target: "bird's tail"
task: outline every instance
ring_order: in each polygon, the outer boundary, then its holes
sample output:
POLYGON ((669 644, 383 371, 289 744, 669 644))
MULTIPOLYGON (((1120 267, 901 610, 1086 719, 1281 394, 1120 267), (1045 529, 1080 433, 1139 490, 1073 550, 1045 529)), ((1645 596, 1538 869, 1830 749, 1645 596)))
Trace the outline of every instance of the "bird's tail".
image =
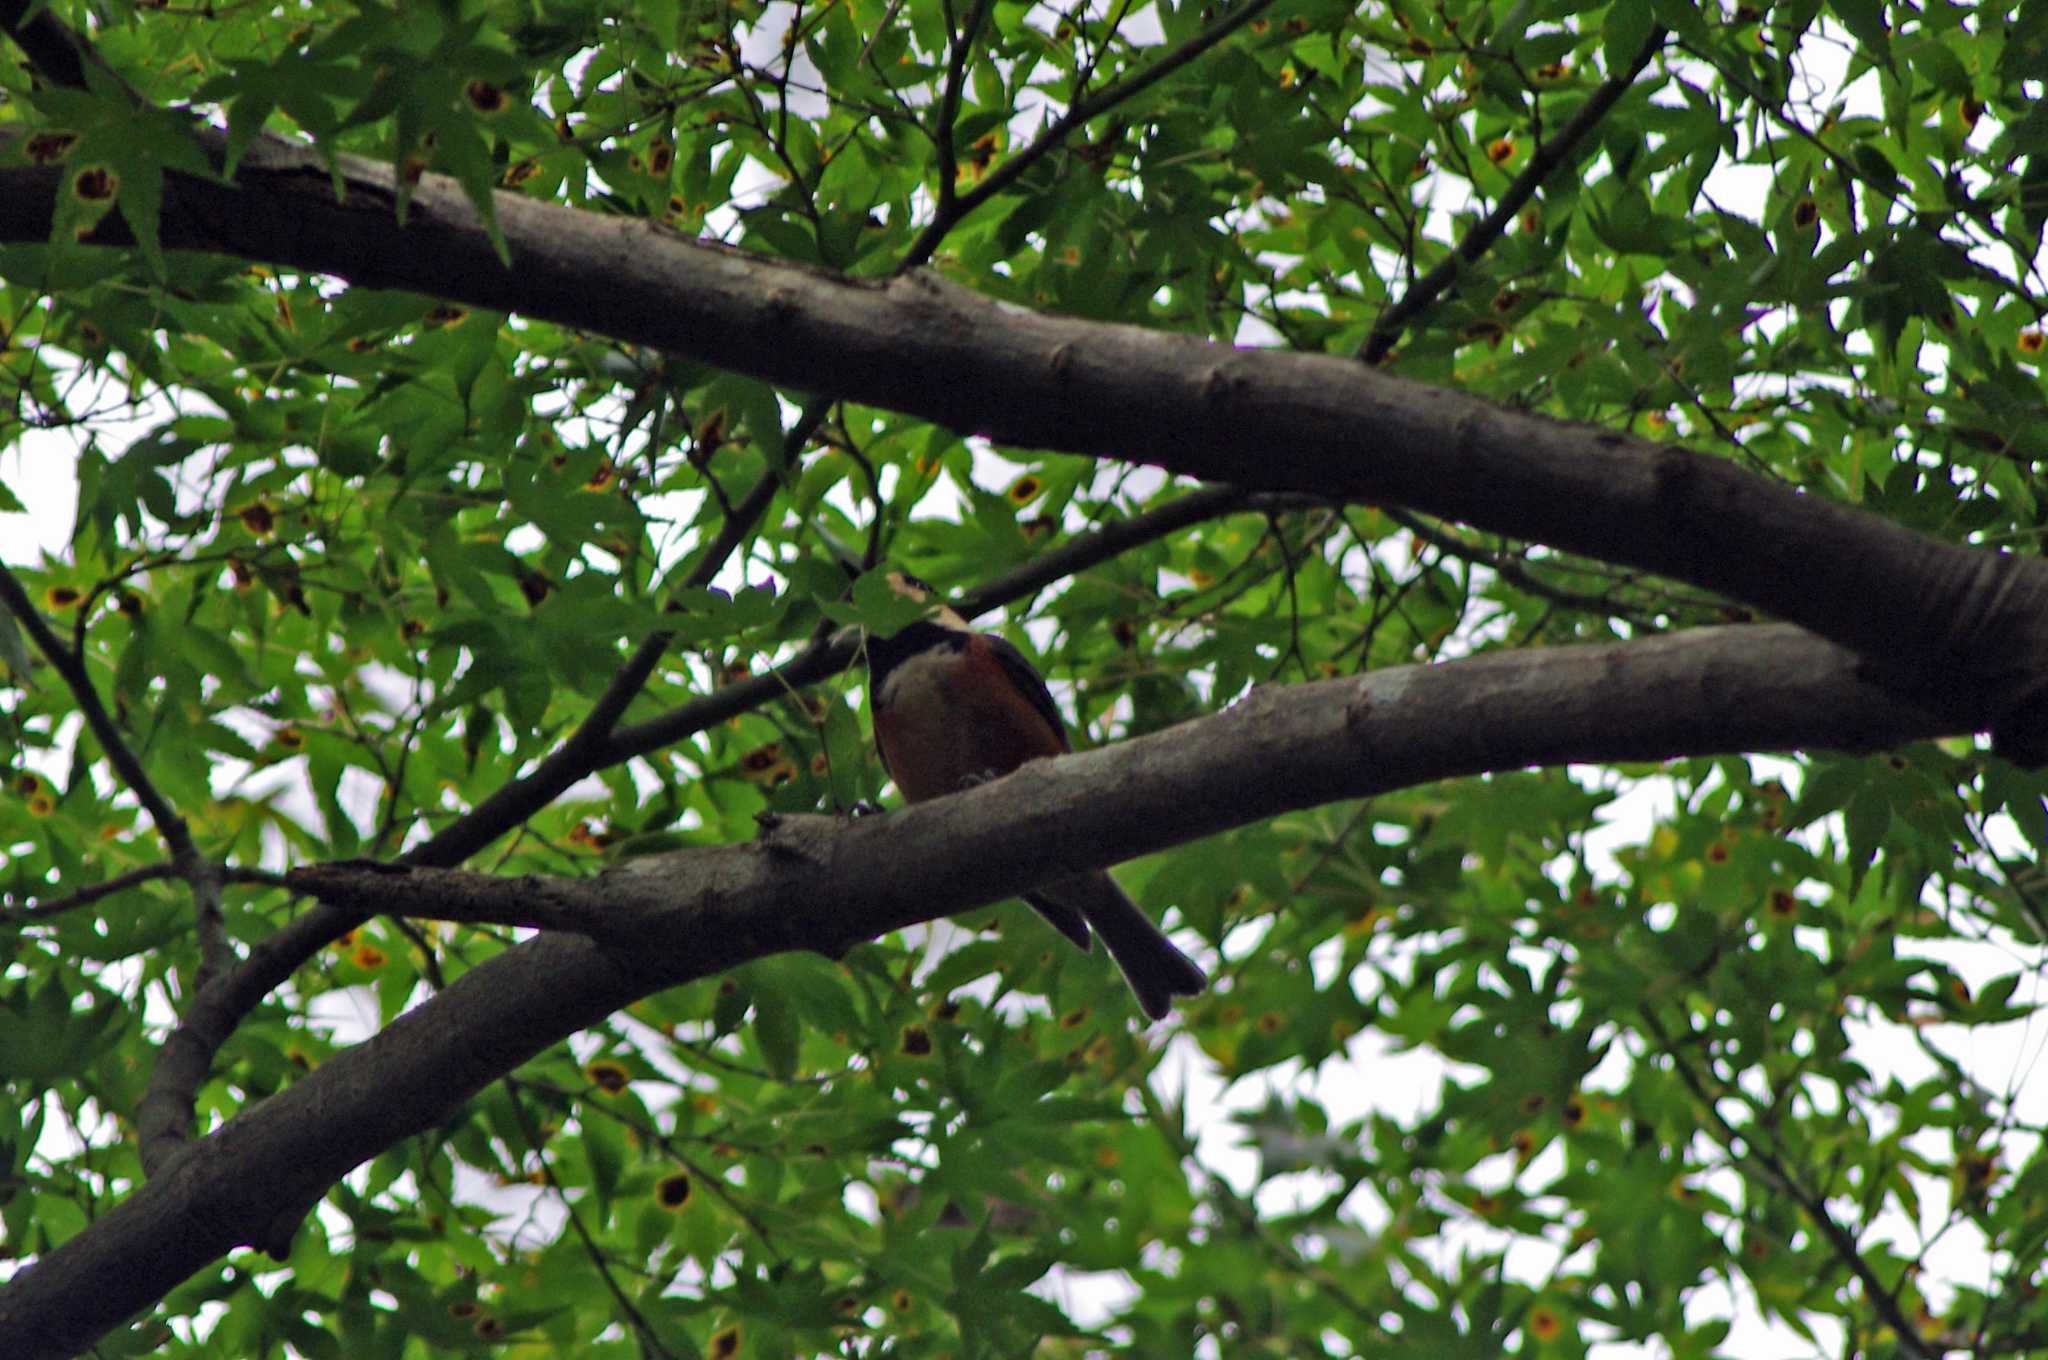
POLYGON ((1157 1021, 1169 1013, 1174 995, 1198 995, 1209 981, 1200 967, 1167 939, 1107 873, 1094 873, 1060 881, 1031 894, 1027 899, 1059 929, 1085 947, 1086 930, 1075 932, 1077 914, 1093 927, 1119 966, 1146 1016, 1157 1021))

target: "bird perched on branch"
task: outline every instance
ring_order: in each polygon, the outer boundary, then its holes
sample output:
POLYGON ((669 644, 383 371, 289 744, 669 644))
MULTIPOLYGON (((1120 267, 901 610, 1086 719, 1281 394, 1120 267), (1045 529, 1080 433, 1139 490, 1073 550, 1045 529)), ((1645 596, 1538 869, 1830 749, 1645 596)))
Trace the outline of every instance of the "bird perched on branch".
MULTIPOLYGON (((886 638, 870 636, 866 645, 877 746, 887 769, 908 802, 920 802, 1010 773, 1027 761, 1070 751, 1062 719, 1045 682, 1018 649, 1000 637, 974 631, 955 611, 938 604, 924 617, 886 638)), ((1167 939, 1105 871, 1062 879, 1026 895, 1026 900, 1083 951, 1091 947, 1091 926, 1119 965, 1146 1016, 1157 1019, 1167 1015, 1174 996, 1199 994, 1208 981, 1202 970, 1167 939)), ((887 580, 897 594, 928 603, 931 589, 915 578, 892 571, 887 580)))

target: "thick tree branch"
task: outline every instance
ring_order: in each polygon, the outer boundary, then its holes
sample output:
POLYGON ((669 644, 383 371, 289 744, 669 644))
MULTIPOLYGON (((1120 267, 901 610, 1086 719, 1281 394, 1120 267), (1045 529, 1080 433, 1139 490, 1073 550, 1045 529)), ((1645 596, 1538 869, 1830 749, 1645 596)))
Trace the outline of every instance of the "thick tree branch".
POLYGON ((1223 713, 1115 746, 1028 766, 1003 781, 886 816, 848 821, 802 817, 763 842, 640 860, 591 880, 502 879, 439 870, 333 865, 297 870, 292 880, 345 910, 430 914, 453 904, 505 920, 603 910, 632 943, 606 946, 575 934, 547 934, 490 960, 377 1034, 199 1140, 106 1216, 0 1289, 0 1330, 25 1360, 68 1355, 224 1253, 247 1243, 281 1254, 301 1216, 344 1173, 378 1151, 449 1118, 472 1093, 547 1047, 643 995, 778 951, 803 949, 835 954, 877 934, 1008 896, 1038 883, 1299 808, 1458 775, 1571 761, 1650 761, 1682 755, 1808 747, 1875 747, 1978 727, 1986 714, 1912 707, 1863 678, 1852 654, 1789 626, 1710 629, 1642 643, 1491 654, 1451 665, 1407 667, 1256 694, 1223 713))
MULTIPOLYGON (((238 187, 167 175, 162 235, 167 245, 213 250, 527 314, 677 352, 781 384, 896 409, 1008 443, 1153 464, 1190 476, 1249 487, 1388 502, 1685 581, 1801 624, 1865 655, 1902 689, 1966 689, 1997 718, 2001 748, 2025 764, 2048 760, 2048 564, 1947 545, 1878 518, 1762 479, 1724 460, 1514 411, 1323 356, 1247 350, 1140 328, 1067 320, 989 301, 928 274, 860 281, 680 239, 657 225, 608 219, 500 193, 495 208, 515 262, 504 270, 473 211, 450 180, 427 175, 416 188, 408 227, 393 220, 389 170, 343 157, 349 200, 336 203, 326 167, 309 155, 265 142, 242 164, 238 187)), ((0 239, 42 239, 59 171, 42 167, 0 171, 0 239)))
MULTIPOLYGON (((632 694, 615 684, 566 742, 533 770, 403 857, 401 863, 436 868, 457 865, 588 774, 657 750, 845 669, 857 658, 857 639, 849 633, 818 641, 785 665, 626 728, 616 724, 632 694)), ((207 979, 162 1047, 136 1114, 143 1164, 152 1174, 190 1139, 192 1102, 217 1053, 244 1016, 307 958, 376 911, 320 903, 256 948, 240 963, 207 979)), ((1193 523, 1265 500, 1229 487, 1205 488, 1077 538, 1042 559, 994 580, 959 600, 970 617, 1031 593, 1058 579, 1193 523)), ((742 502, 688 578, 690 585, 709 581, 771 501, 780 479, 769 473, 742 502)), ((567 926, 567 921, 535 917, 529 924, 567 926)))

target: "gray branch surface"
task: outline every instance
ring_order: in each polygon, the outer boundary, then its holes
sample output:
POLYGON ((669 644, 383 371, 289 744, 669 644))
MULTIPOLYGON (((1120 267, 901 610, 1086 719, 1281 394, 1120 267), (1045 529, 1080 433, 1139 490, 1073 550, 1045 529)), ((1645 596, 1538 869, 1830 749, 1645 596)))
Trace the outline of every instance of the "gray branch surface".
MULTIPOLYGON (((1859 651, 1904 693, 1969 694, 1972 707, 1987 710, 2002 750, 2025 765, 2048 762, 2048 563, 1942 543, 1862 511, 1803 495, 1722 459, 1506 408, 1376 371, 1348 358, 1233 347, 1192 336, 1054 316, 984 298, 929 271, 884 281, 855 279, 684 238, 657 223, 604 217, 499 191, 493 207, 513 262, 503 266, 478 215, 452 179, 424 175, 400 226, 389 167, 343 156, 335 172, 310 152, 267 139, 240 165, 234 185, 167 173, 160 233, 166 247, 211 251, 523 314, 666 350, 794 388, 902 411, 1001 442, 1145 464, 1240 487, 1382 501, 1667 576, 1735 599, 1859 651)), ((0 241, 46 240, 62 168, 0 169, 0 241)))
POLYGON ((1981 713, 1912 706, 1866 678, 1853 654, 1790 625, 1753 625, 1610 646, 1528 650, 1255 693, 1227 711, 1118 745, 1029 766, 1003 781, 879 818, 792 818, 758 842, 650 858, 586 881, 509 877, 344 862, 295 870, 293 883, 335 905, 399 914, 552 928, 473 970, 432 999, 192 1144, 107 1215, 0 1289, 0 1333, 20 1360, 72 1355, 215 1259, 245 1244, 282 1254, 303 1214, 346 1172, 387 1147, 453 1116, 475 1091, 534 1055, 642 996, 782 950, 809 949, 835 956, 864 938, 1010 896, 1046 879, 1115 862, 1302 807, 1385 792, 1434 779, 1563 762, 1652 761, 1681 755, 1813 747, 1872 749, 1979 726, 1981 713))
MULTIPOLYGON (((283 1252, 305 1211, 350 1167, 451 1115, 487 1081, 644 994, 785 949, 837 952, 884 931, 1006 897, 1051 877, 1124 859, 1289 810, 1451 776, 1534 765, 1811 747, 1871 748, 1986 727, 2023 764, 2048 760, 2048 565, 1935 541, 1863 512, 1805 496, 1718 459, 1503 408, 1325 356, 1240 349, 1181 335, 1048 316, 986 299, 930 273, 861 281, 684 239, 660 227, 498 194, 494 209, 513 261, 505 268, 476 213, 450 180, 425 176, 399 226, 389 168, 343 157, 338 178, 308 152, 266 141, 227 184, 167 175, 162 242, 527 315, 663 349, 793 388, 900 410, 1005 443, 1139 462, 1239 488, 1379 501, 1664 575, 1772 613, 1788 622, 1619 645, 1526 652, 1261 693, 1222 714, 1113 748, 1028 768, 995 787, 854 824, 795 819, 761 843, 650 860, 586 883, 347 864, 301 868, 293 884, 351 910, 537 925, 547 932, 473 971, 372 1038, 186 1146, 106 1216, 0 1288, 0 1336, 23 1357, 70 1355, 238 1245, 283 1252)), ((0 168, 0 241, 46 240, 62 168, 0 168)), ((263 946, 289 970, 290 931, 263 946)), ((101 228, 108 246, 127 240, 117 219, 101 228)))

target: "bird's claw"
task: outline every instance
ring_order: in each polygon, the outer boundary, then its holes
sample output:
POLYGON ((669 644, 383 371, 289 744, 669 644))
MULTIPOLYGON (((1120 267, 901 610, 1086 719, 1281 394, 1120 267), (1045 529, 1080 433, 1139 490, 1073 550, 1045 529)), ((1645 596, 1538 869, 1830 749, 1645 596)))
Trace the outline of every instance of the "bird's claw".
POLYGON ((838 818, 827 815, 765 811, 755 815, 758 831, 756 844, 770 853, 816 858, 818 844, 840 823, 838 818))

